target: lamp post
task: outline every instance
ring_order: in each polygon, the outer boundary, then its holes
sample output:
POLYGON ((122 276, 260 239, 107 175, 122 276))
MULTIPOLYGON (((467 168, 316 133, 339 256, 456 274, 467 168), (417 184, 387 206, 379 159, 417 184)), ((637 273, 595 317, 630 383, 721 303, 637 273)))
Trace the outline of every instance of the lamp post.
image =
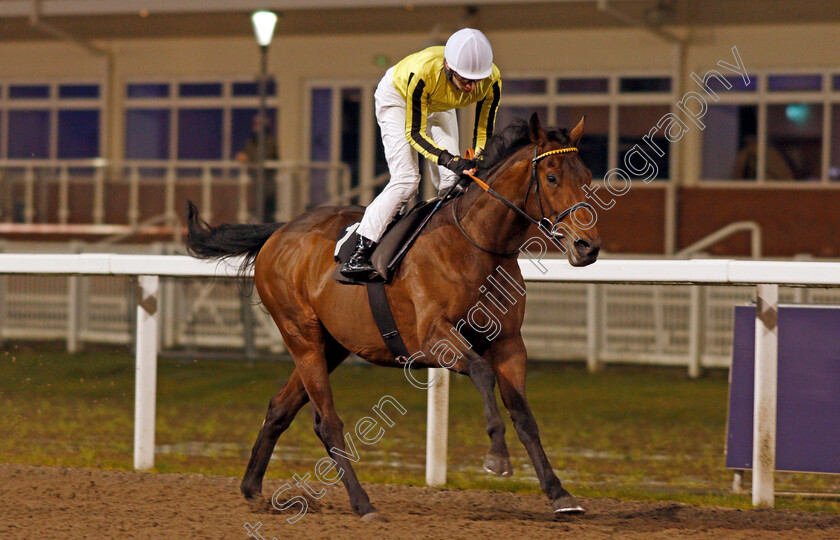
POLYGON ((258 84, 259 100, 257 152, 258 159, 254 198, 255 198, 254 217, 258 223, 264 222, 264 200, 265 184, 266 129, 268 124, 266 117, 267 53, 268 47, 271 42, 278 17, 274 12, 261 10, 253 13, 251 17, 255 35, 261 54, 261 70, 258 84))

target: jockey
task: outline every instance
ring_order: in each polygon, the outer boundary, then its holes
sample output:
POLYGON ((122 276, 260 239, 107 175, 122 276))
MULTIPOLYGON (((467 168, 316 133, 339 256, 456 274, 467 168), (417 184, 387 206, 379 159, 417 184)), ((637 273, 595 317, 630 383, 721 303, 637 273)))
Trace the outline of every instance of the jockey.
POLYGON ((386 72, 375 91, 375 108, 391 179, 384 189, 367 208, 358 228, 359 240, 352 256, 340 269, 345 277, 364 278, 374 272, 370 257, 386 228, 400 207, 415 194, 421 180, 417 160, 418 151, 428 161, 430 177, 439 191, 446 191, 465 173, 474 173, 476 161, 459 156, 458 125, 454 109, 476 103, 475 124, 473 146, 478 153, 492 134, 501 93, 500 70, 494 65, 491 46, 484 33, 466 27, 454 33, 444 46, 434 46, 408 56, 386 72))

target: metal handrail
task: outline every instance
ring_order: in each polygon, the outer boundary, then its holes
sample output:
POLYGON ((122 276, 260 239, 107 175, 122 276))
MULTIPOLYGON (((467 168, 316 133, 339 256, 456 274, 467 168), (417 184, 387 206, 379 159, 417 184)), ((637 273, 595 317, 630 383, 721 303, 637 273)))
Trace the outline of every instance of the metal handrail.
MULTIPOLYGON (((70 191, 73 186, 81 184, 92 186, 91 204, 92 224, 106 225, 106 185, 127 184, 129 196, 127 212, 128 224, 131 228, 139 227, 139 188, 141 184, 163 184, 165 189, 163 204, 166 214, 176 220, 175 185, 199 185, 201 189, 201 204, 206 217, 212 217, 212 185, 238 185, 237 217, 244 222, 249 218, 249 202, 248 190, 252 183, 253 165, 236 161, 136 160, 108 160, 97 158, 84 160, 26 159, 0 160, 0 188, 19 189, 22 206, 18 219, 25 224, 47 223, 43 218, 39 219, 36 203, 43 213, 46 203, 42 193, 36 190, 51 184, 57 186, 57 196, 48 206, 57 213, 57 225, 65 225, 73 221, 70 210, 70 191), (152 177, 144 178, 150 171, 156 172, 152 177), (183 173, 194 171, 186 179, 183 173)), ((280 161, 266 161, 266 169, 276 171, 272 178, 277 187, 277 219, 281 221, 289 220, 308 206, 310 194, 308 189, 302 189, 315 171, 326 171, 328 178, 328 190, 333 199, 345 198, 350 186, 351 171, 347 164, 338 162, 280 161)), ((10 196, 1 213, 3 222, 10 224, 16 219, 10 196)))
POLYGON ((757 259, 761 257, 762 253, 762 238, 761 227, 757 222, 751 221, 740 221, 733 222, 675 253, 675 258, 687 258, 704 250, 709 247, 734 234, 745 231, 750 232, 751 240, 751 257, 757 259))

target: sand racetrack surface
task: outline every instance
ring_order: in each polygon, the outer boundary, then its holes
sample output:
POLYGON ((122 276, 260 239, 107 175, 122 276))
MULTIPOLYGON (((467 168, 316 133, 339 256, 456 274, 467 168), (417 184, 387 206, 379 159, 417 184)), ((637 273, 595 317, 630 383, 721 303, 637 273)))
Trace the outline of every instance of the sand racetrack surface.
MULTIPOLYGON (((503 538, 739 538, 840 538, 840 516, 832 514, 702 507, 671 503, 624 502, 611 499, 582 499, 588 511, 584 516, 555 519, 546 500, 542 496, 482 491, 448 491, 417 487, 365 484, 372 501, 390 523, 365 523, 352 514, 341 483, 327 488, 327 493, 294 524, 285 522, 301 508, 297 505, 280 514, 267 503, 247 503, 238 493, 239 478, 173 474, 155 474, 89 469, 0 465, 0 538, 222 538, 227 539, 250 538, 244 524, 257 527, 251 538, 503 538)), ((266 480, 264 493, 284 485, 281 480, 266 480)), ((289 497, 302 491, 294 487, 287 492, 289 497)))

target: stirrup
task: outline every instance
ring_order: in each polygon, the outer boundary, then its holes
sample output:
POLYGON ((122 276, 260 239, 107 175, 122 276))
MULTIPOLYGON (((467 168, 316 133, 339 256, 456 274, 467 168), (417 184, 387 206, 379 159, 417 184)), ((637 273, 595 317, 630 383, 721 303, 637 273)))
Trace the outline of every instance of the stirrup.
POLYGON ((376 272, 371 262, 368 260, 354 261, 352 258, 343 264, 340 273, 344 276, 350 278, 359 279, 363 277, 368 276, 376 272))

